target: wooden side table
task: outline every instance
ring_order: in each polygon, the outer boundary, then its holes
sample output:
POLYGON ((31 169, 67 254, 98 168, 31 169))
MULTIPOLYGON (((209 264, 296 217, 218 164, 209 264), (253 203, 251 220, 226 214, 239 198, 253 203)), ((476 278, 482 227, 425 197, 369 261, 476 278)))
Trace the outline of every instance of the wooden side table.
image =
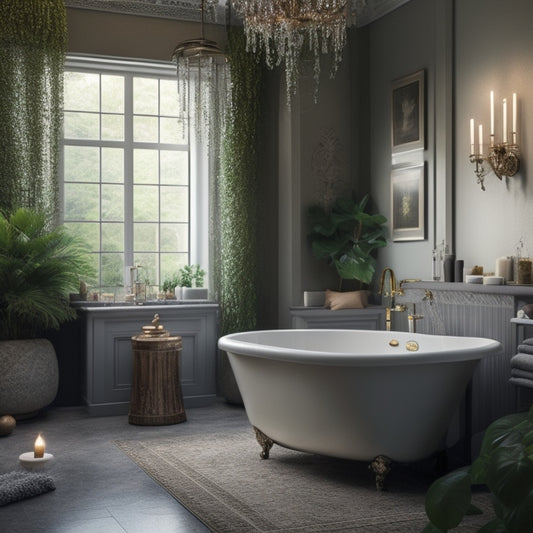
POLYGON ((169 425, 186 421, 186 414, 184 409, 179 372, 180 359, 182 347, 182 338, 178 336, 171 336, 159 323, 159 318, 156 314, 151 326, 144 326, 142 335, 132 337, 133 367, 133 374, 130 410, 128 417, 130 424, 143 425, 169 425))

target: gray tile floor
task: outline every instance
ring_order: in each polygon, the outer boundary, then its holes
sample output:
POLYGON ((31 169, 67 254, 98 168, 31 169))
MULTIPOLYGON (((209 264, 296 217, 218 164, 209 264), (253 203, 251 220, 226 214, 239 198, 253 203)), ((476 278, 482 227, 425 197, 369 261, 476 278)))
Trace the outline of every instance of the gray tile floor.
POLYGON ((0 438, 0 474, 21 469, 18 458, 21 453, 31 451, 37 434, 41 432, 47 443, 47 451, 54 455, 54 459, 44 471, 54 478, 57 490, 39 496, 0 507, 0 533, 31 533, 35 532, 58 533, 118 533, 173 532, 200 533, 210 531, 137 466, 113 444, 114 440, 153 438, 196 434, 213 430, 230 432, 249 424, 244 409, 219 401, 208 407, 187 408, 187 422, 168 426, 135 426, 129 424, 127 416, 89 417, 82 407, 64 408, 49 408, 44 415, 25 421, 20 421, 11 435, 0 438))

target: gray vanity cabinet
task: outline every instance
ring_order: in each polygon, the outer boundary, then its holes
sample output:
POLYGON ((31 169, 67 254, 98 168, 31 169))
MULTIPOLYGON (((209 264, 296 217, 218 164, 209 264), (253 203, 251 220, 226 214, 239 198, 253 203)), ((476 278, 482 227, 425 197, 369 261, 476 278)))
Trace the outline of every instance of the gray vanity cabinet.
POLYGON ((370 306, 363 309, 345 309, 333 311, 322 307, 291 307, 290 312, 293 329, 352 329, 381 330, 385 329, 385 308, 381 306, 370 306))
POLYGON ((155 313, 159 314, 161 324, 173 335, 181 336, 183 344, 180 367, 180 378, 185 407, 203 405, 213 400, 216 395, 216 371, 218 304, 194 304, 192 305, 176 305, 113 307, 83 307, 78 310, 83 317, 85 345, 84 367, 82 373, 82 397, 91 415, 105 415, 124 414, 128 413, 131 394, 132 370, 132 358, 131 337, 142 334, 142 326, 150 325, 155 313))

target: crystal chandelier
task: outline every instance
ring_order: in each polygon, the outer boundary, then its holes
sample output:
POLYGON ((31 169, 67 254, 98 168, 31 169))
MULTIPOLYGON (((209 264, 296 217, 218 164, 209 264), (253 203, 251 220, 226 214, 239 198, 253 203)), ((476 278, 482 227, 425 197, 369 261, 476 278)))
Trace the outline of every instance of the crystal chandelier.
POLYGON ((320 54, 332 54, 332 65, 331 76, 333 77, 338 68, 346 41, 346 29, 354 20, 354 12, 350 7, 352 0, 234 0, 235 9, 243 18, 248 50, 254 53, 264 50, 266 63, 269 68, 285 63, 287 96, 289 106, 298 84, 300 60, 306 47, 312 53, 314 60, 315 102, 317 98, 320 72, 320 54))
POLYGON ((179 116, 184 127, 194 128, 198 140, 205 139, 210 146, 221 138, 221 134, 223 130, 226 110, 230 94, 230 70, 227 56, 215 41, 206 39, 204 35, 204 7, 213 8, 218 4, 218 0, 201 0, 201 37, 180 42, 175 48, 172 57, 177 66, 179 116))

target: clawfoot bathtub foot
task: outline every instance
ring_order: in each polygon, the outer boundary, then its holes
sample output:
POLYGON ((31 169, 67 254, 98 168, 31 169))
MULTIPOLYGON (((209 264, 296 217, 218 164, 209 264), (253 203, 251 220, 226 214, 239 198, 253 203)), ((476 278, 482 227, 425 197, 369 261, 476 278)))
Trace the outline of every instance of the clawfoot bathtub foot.
POLYGON ((387 476, 391 469, 392 460, 385 456, 379 455, 369 464, 369 468, 375 475, 376 488, 379 492, 385 490, 385 480, 387 476))
POLYGON ((262 446, 262 451, 260 455, 262 459, 269 459, 269 452, 272 447, 274 443, 272 439, 271 439, 254 426, 255 435, 258 442, 262 446))

